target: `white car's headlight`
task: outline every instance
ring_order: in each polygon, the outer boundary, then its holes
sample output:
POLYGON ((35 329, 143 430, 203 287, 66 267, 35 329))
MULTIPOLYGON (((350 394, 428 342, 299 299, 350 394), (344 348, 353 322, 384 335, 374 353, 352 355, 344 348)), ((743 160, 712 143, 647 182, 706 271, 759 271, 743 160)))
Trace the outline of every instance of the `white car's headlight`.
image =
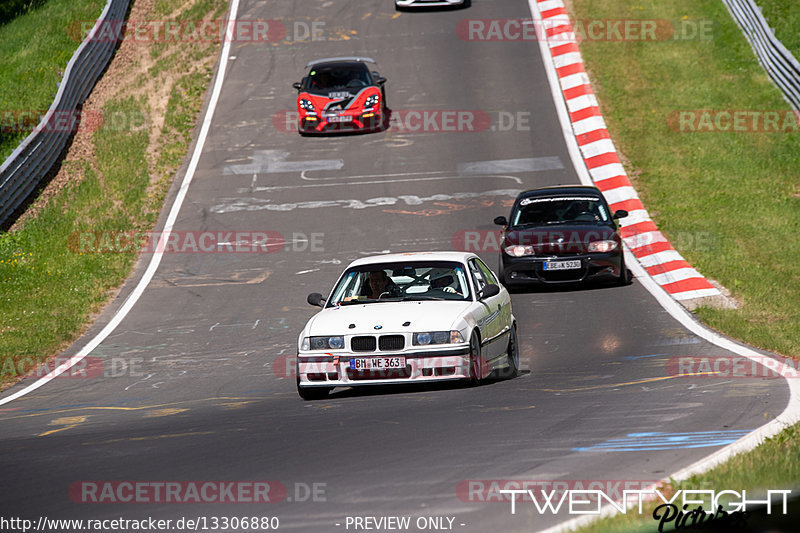
POLYGON ((531 255, 535 255, 535 250, 533 246, 527 245, 528 246, 520 245, 512 245, 504 248, 505 253, 513 257, 519 257, 531 255))
POLYGON ((457 330, 452 330, 450 331, 438 331, 414 333, 412 337, 412 344, 416 346, 434 344, 455 344, 464 342, 464 336, 457 330))
POLYGON ((594 252, 605 253, 610 252, 616 249, 618 245, 614 240, 603 240, 601 241, 596 241, 589 243, 588 248, 588 252, 594 252))
POLYGON ((305 351, 312 350, 338 350, 344 348, 344 336, 313 336, 311 337, 305 337, 301 344, 301 349, 305 351))

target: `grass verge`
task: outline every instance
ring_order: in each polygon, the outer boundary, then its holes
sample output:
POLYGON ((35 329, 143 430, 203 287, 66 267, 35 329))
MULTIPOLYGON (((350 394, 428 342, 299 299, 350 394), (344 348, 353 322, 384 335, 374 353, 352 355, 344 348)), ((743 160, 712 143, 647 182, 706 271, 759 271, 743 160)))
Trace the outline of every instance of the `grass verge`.
MULTIPOLYGON (((124 41, 107 72, 83 108, 100 112, 105 119, 97 131, 79 131, 57 176, 20 222, 0 238, 0 386, 7 386, 65 348, 81 334, 93 313, 99 312, 130 273, 137 256, 134 252, 102 253, 80 253, 79 236, 94 231, 122 232, 147 231, 154 225, 173 176, 186 154, 219 48, 218 42, 141 43, 124 41), (152 66, 163 57, 170 56, 174 66, 151 73, 152 66), (150 53, 155 47, 160 51, 154 56, 150 53)), ((154 20, 157 14, 174 20, 221 17, 227 6, 226 0, 136 1, 130 15, 140 20, 154 20), (164 5, 171 9, 164 16, 164 5)), ((37 372, 47 371, 46 365, 37 372)))
POLYGON ((775 32, 776 36, 796 58, 800 58, 800 10, 795 0, 756 0, 757 5, 762 8, 762 13, 775 32))
POLYGON ((76 22, 94 20, 101 14, 106 2, 102 0, 50 0, 36 3, 36 7, 27 10, 0 27, 0 115, 0 161, 4 160, 32 130, 38 124, 38 120, 27 118, 26 112, 34 116, 42 115, 50 106, 58 89, 58 84, 71 57, 80 44, 80 40, 76 32, 70 32, 65 28, 75 27, 76 22))
MULTIPOLYGON (((695 312, 709 326, 756 346, 790 356, 800 356, 800 263, 796 262, 793 244, 800 229, 800 182, 797 153, 800 131, 779 91, 771 84, 739 29, 718 0, 694 0, 690 2, 663 2, 655 0, 573 0, 572 15, 579 20, 643 19, 669 21, 676 30, 672 39, 645 40, 583 41, 580 47, 611 133, 616 142, 630 177, 657 224, 684 256, 707 277, 720 281, 742 305, 736 310, 700 308, 695 312), (682 31, 705 25, 708 31, 682 31), (772 123, 776 110, 782 119, 772 123)), ((711 471, 674 485, 674 489, 731 488, 751 491, 789 487, 800 479, 800 433, 791 427, 773 439, 711 471)), ((647 513, 620 515, 579 531, 654 531, 656 524, 647 513)), ((798 34, 798 17, 784 19, 788 27, 778 31, 798 34)), ((764 4, 794 8, 794 2, 760 0, 764 4)))

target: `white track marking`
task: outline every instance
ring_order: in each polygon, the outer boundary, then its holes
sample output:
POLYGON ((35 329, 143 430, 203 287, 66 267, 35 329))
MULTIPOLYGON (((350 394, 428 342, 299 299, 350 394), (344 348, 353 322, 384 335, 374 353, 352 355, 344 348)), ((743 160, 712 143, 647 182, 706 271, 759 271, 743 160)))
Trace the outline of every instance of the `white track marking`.
POLYGON ((0 399, 0 405, 4 405, 41 387, 76 364, 88 355, 113 332, 134 306, 152 279, 163 257, 163 247, 173 227, 194 176, 211 124, 215 109, 219 99, 226 71, 231 43, 235 35, 235 22, 238 10, 239 0, 232 0, 225 40, 220 58, 220 63, 210 99, 190 162, 183 180, 173 203, 162 231, 157 251, 153 255, 143 276, 120 308, 105 327, 76 354, 47 374, 29 385, 10 395, 0 399))

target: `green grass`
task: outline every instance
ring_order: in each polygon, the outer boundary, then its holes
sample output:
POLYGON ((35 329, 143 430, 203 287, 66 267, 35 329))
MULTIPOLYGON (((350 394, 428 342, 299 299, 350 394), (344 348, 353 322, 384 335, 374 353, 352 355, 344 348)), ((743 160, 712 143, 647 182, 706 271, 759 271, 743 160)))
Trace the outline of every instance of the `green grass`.
MULTIPOLYGON (((796 357, 800 355, 800 268, 795 247, 800 226, 800 182, 798 175, 800 135, 794 127, 785 132, 728 131, 681 131, 678 123, 670 121, 678 112, 699 110, 754 111, 789 110, 779 91, 772 85, 734 21, 719 0, 668 2, 652 0, 574 0, 573 15, 576 19, 650 19, 676 21, 714 21, 706 39, 612 42, 587 40, 580 45, 610 131, 625 160, 628 173, 654 220, 687 260, 702 273, 726 286, 742 305, 737 311, 701 307, 695 312, 708 325, 728 335, 769 350, 796 357)), ((794 427, 749 453, 743 454, 708 473, 680 483, 674 488, 745 488, 749 490, 787 487, 800 481, 800 436, 794 427)), ((584 531, 651 531, 656 523, 649 517, 630 514, 606 520, 584 531)), ((768 2, 785 9, 778 34, 799 36, 800 11, 793 0, 768 2)))
MULTIPOLYGON (((193 66, 187 69, 185 61, 173 83, 159 143, 150 147, 152 111, 146 97, 121 96, 110 99, 102 110, 104 117, 127 117, 130 127, 121 127, 114 121, 106 121, 92 136, 96 161, 69 162, 69 178, 66 186, 51 198, 38 214, 27 219, 20 229, 0 235, 0 386, 5 386, 61 350, 78 337, 94 314, 107 303, 113 290, 120 286, 132 269, 136 256, 133 252, 101 253, 80 253, 80 236, 88 233, 146 231, 155 223, 173 176, 185 157, 212 72, 210 63, 201 61, 217 55, 218 47, 213 43, 199 44, 183 43, 162 49, 162 54, 184 53, 193 66)), ((202 1, 212 14, 224 8, 225 0, 202 1)))
POLYGON ((58 89, 58 83, 68 62, 80 43, 77 32, 69 30, 84 21, 93 21, 100 15, 106 0, 49 0, 36 2, 38 6, 24 12, 0 27, 0 160, 4 160, 30 132, 14 126, 17 113, 30 111, 43 112, 49 108, 58 89))
POLYGON ((757 5, 762 8, 762 12, 769 24, 774 30, 777 38, 789 49, 796 58, 800 58, 800 11, 796 0, 756 0, 757 5))
MULTIPOLYGON (((3 356, 2 380, 12 379, 46 358, 54 349, 72 340, 86 323, 91 312, 108 297, 108 291, 121 284, 136 258, 134 253, 79 253, 69 245, 70 239, 84 232, 129 230, 140 215, 148 180, 145 154, 149 138, 148 131, 114 131, 102 127, 95 135, 95 144, 104 148, 100 155, 96 172, 87 165, 70 170, 84 174, 82 181, 69 184, 35 217, 28 220, 21 231, 3 234, 0 238, 0 279, 4 304, 0 311, 0 352, 3 356)), ((127 99, 109 104, 103 112, 142 113, 146 111, 137 100, 127 99)))
POLYGON ((760 347, 789 355, 800 355, 800 265, 791 249, 800 228, 800 190, 797 175, 800 133, 733 131, 698 132, 676 131, 668 121, 678 112, 700 110, 751 111, 788 110, 788 105, 768 79, 737 26, 718 0, 675 2, 612 0, 590 3, 585 0, 575 0, 577 18, 622 18, 714 20, 710 39, 617 42, 587 41, 581 45, 589 70, 597 81, 596 89, 613 137, 628 160, 628 171, 656 223, 669 236, 695 236, 699 239, 675 239, 680 251, 701 273, 724 284, 743 305, 739 311, 699 308, 698 315, 710 326, 760 347))

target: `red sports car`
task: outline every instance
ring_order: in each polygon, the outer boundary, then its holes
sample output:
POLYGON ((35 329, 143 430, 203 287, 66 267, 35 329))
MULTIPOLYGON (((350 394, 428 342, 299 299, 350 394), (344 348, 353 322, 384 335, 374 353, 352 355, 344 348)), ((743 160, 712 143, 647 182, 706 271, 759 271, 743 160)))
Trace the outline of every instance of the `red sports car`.
POLYGON ((372 131, 381 129, 385 126, 386 112, 384 85, 386 78, 382 77, 375 71, 370 71, 365 63, 376 63, 372 59, 364 57, 341 57, 312 61, 306 65, 310 72, 300 82, 294 83, 293 87, 299 91, 297 99, 298 115, 298 129, 301 134, 323 133, 333 131, 372 131))

